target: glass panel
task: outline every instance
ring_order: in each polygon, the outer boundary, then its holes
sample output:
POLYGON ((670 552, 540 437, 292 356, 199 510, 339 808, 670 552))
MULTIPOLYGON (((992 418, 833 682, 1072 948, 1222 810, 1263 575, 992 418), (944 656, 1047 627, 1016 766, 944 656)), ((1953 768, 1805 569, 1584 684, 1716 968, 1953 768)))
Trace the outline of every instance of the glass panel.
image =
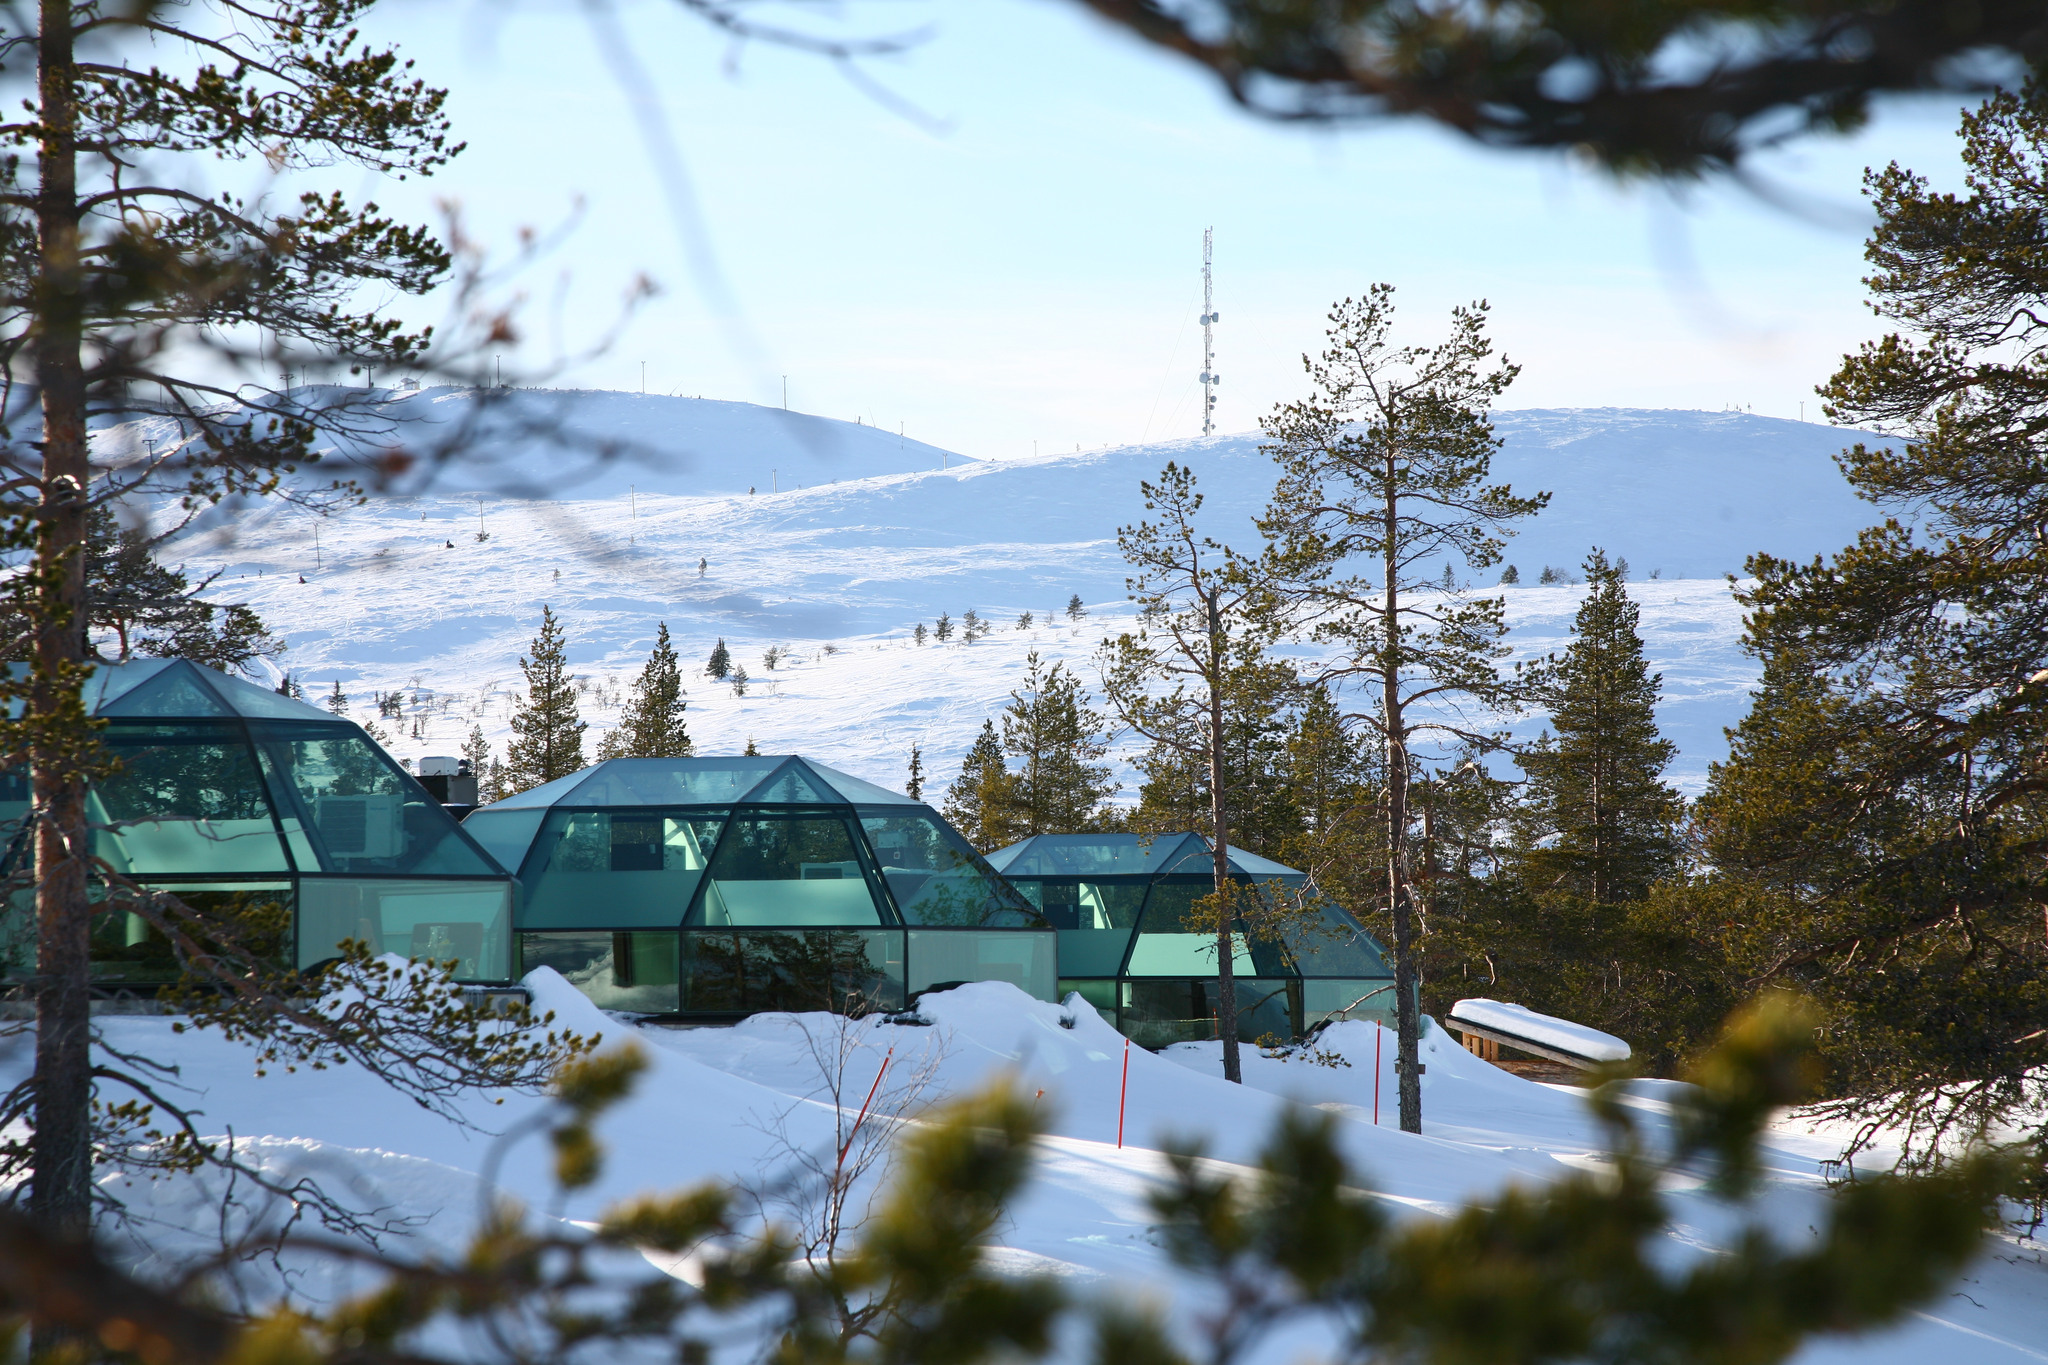
POLYGON ((1228 858, 1233 868, 1259 880, 1275 877, 1305 882, 1306 878, 1294 869, 1285 865, 1232 846, 1228 851, 1228 858))
MULTIPOLYGON (((719 817, 643 811, 558 811, 550 812, 529 861, 519 919, 521 928, 583 928, 600 929, 673 928, 683 922, 724 822, 719 817)), ((521 819, 527 813, 507 812, 503 819, 521 819)))
POLYGON ((485 809, 504 810, 551 806, 566 799, 583 783, 589 779, 589 769, 535 787, 493 803, 485 809))
POLYGON ((1327 1018, 1374 1021, 1390 1029, 1396 1027, 1396 1004, 1392 980, 1367 978, 1352 980, 1310 978, 1303 982, 1304 1027, 1311 1027, 1327 1018))
MULTIPOLYGON (((1193 901, 1212 892, 1214 883, 1201 878, 1185 877, 1160 882, 1153 890, 1125 973, 1132 976, 1215 976, 1218 971, 1217 935, 1189 931, 1186 926, 1193 901)), ((1252 977, 1258 970, 1242 933, 1233 935, 1233 975, 1252 977)))
POLYGON ((1059 930, 1059 957, 1061 974, 1077 976, 1114 976, 1119 970, 1150 881, 1145 878, 1134 877, 1109 880, 1085 880, 1074 878, 1043 878, 1018 880, 1014 885, 1036 906, 1047 923, 1059 930))
MULTIPOLYGON (((568 780, 574 789, 550 798, 556 803, 587 807, 625 806, 648 807, 734 805, 784 761, 775 758, 665 759, 613 759, 568 780)), ((525 805, 531 792, 514 799, 525 805)))
POLYGON ((758 788, 745 798, 748 804, 785 805, 827 805, 846 804, 843 798, 815 781, 800 761, 789 759, 758 788))
POLYGON ((195 668, 186 661, 174 660, 149 679, 100 706, 98 714, 108 717, 226 717, 232 714, 197 677, 195 668))
POLYGON ((1034 925, 1038 919, 1029 904, 990 870, 969 844, 940 819, 928 812, 911 814, 863 814, 861 822, 896 904, 906 923, 987 927, 1034 925))
POLYGON ((251 722, 266 776, 290 835, 314 849, 313 869, 329 872, 370 872, 439 875, 495 875, 499 869, 463 837, 456 822, 435 800, 354 725, 344 722, 304 723, 251 722))
POLYGON ((82 690, 82 702, 92 714, 105 714, 101 709, 150 679, 174 662, 170 660, 139 660, 125 664, 96 666, 90 679, 82 690))
POLYGON ((685 930, 680 936, 681 1013, 726 1015, 773 1011, 828 1011, 849 1013, 901 1009, 905 1000, 903 930, 815 930, 726 932, 685 930))
POLYGON ((499 810, 493 809, 473 812, 461 822, 462 828, 508 873, 517 874, 547 813, 545 808, 499 810))
POLYGON ((236 713, 252 718, 331 723, 333 716, 316 707, 280 694, 273 690, 226 674, 209 671, 204 680, 236 713))
MULTIPOLYGON (((140 915, 114 907, 95 914, 91 927, 91 973, 95 985, 156 987, 177 982, 181 975, 168 941, 140 915)), ((197 912, 236 926, 246 947, 280 965, 289 959, 292 925, 292 897, 288 884, 243 885, 228 888, 162 887, 197 912)))
POLYGON ((31 805, 31 791, 28 773, 24 767, 0 771, 0 847, 6 850, 5 868, 11 869, 16 859, 22 852, 12 847, 31 805))
POLYGON ((550 966, 602 1008, 632 1013, 673 1014, 678 1006, 677 932, 608 933, 521 933, 522 972, 550 966))
POLYGON ((300 880, 297 963, 302 969, 334 957, 343 938, 365 941, 373 953, 389 952, 412 958, 455 961, 458 979, 503 982, 511 977, 511 882, 498 880, 453 880, 349 879, 309 877, 300 880))
POLYGON ((819 779, 828 784, 845 800, 857 805, 897 805, 920 806, 924 803, 908 796, 877 785, 825 765, 804 759, 805 764, 819 779))
POLYGON ((238 726, 195 722, 181 725, 111 725, 104 737, 120 768, 93 783, 88 804, 89 819, 105 828, 94 830, 94 852, 123 874, 286 873, 291 869, 249 747, 238 726))
MULTIPOLYGON (((1152 1049, 1178 1042, 1218 1038, 1217 979, 1204 978, 1128 981, 1121 983, 1121 1030, 1133 1041, 1152 1049)), ((1248 978, 1235 981, 1238 1010, 1238 1034, 1241 1042, 1255 1042, 1265 1036, 1285 1042, 1301 1035, 1302 1029, 1302 983, 1297 980, 1248 978)))
POLYGON ((879 924, 884 917, 867 879, 854 834, 846 820, 832 817, 753 813, 734 819, 714 854, 713 866, 685 923, 708 926, 794 926, 879 924))
POLYGON ((1385 959, 1377 942, 1341 908, 1326 901, 1322 908, 1321 924, 1312 929, 1297 931, 1286 936, 1289 960, 1306 976, 1378 977, 1391 975, 1391 966, 1385 959))
POLYGON ((1007 981, 1038 1000, 1057 1001, 1057 943, 1054 935, 1043 931, 1001 930, 912 929, 908 931, 907 981, 911 995, 976 981, 1007 981))
POLYGON ((1073 994, 1078 994, 1101 1015, 1104 1020, 1115 1026, 1118 983, 1107 980, 1077 980, 1061 979, 1057 985, 1062 1000, 1073 994))
POLYGON ((1131 835, 1039 835, 990 854, 991 865, 1009 876, 1076 876, 1081 877, 1150 876, 1181 856, 1182 848, 1193 838, 1197 850, 1206 857, 1206 846, 1192 835, 1174 833, 1155 836, 1131 835))

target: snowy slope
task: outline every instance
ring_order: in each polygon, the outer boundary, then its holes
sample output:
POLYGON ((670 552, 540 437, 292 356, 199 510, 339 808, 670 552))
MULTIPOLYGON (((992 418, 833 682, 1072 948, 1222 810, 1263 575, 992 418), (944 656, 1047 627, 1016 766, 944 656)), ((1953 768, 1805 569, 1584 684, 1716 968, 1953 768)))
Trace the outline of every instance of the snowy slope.
MULTIPOLYGON (((1424 1038, 1424 1133, 1406 1136, 1392 1123, 1393 1057, 1374 1024, 1344 1023, 1321 1037, 1326 1065, 1247 1054, 1244 1088, 1221 1080, 1217 1044, 1183 1044, 1158 1055, 1130 1049, 1124 1147, 1115 1142, 1124 1041, 1076 997, 1060 1007, 1032 1001, 1004 983, 984 983, 924 998, 925 1028, 873 1018, 853 1023, 841 1088, 856 1106, 890 1053, 893 1078, 923 1077, 919 1102, 961 1095, 1001 1077, 1033 1097, 1048 1130, 1031 1185, 1002 1230, 999 1264, 1065 1273, 1079 1291, 1157 1297, 1169 1312, 1186 1290, 1162 1256, 1144 1198, 1164 1173, 1159 1149, 1168 1138, 1199 1139, 1219 1162, 1247 1163, 1288 1104, 1310 1104, 1331 1116, 1350 1163, 1406 1217, 1432 1217, 1511 1182, 1542 1182, 1597 1162, 1600 1139, 1577 1091, 1529 1083, 1480 1061, 1431 1024, 1424 1038)), ((165 1018, 105 1017, 108 1045, 179 1061, 178 1085, 204 1111, 203 1132, 233 1131, 275 1173, 308 1173, 363 1206, 419 1220, 414 1235, 447 1249, 475 1225, 481 1176, 495 1163, 503 1185, 537 1208, 550 1205, 546 1143, 498 1144, 492 1135, 515 1126, 536 1101, 480 1095, 462 1102, 478 1128, 465 1130, 392 1094, 354 1068, 254 1076, 251 1051, 207 1033, 174 1037, 165 1018)), ((620 1197, 706 1179, 767 1183, 788 1161, 766 1134, 780 1130, 795 1147, 830 1150, 834 1125, 813 1043, 834 1056, 831 1016, 760 1015, 732 1029, 642 1028, 605 1016, 545 969, 528 982, 567 1027, 640 1042, 653 1062, 631 1098, 601 1124, 609 1159, 597 1186, 569 1197, 560 1212, 577 1219, 620 1197)), ((1798 1359, 1882 1365, 1938 1359, 2000 1363, 2043 1359, 2048 1333, 2048 1274, 2038 1246, 1996 1241, 1952 1295, 1900 1330, 1871 1340, 1819 1344, 1798 1359)), ((1801 1237, 1817 1209, 1819 1162, 1838 1150, 1839 1137, 1786 1122, 1772 1132, 1762 1158, 1771 1193, 1760 1204, 1778 1236, 1801 1237)), ((1737 1231, 1726 1207, 1681 1184, 1671 1189, 1673 1258, 1709 1253, 1737 1231)), ((180 1226, 201 1246, 204 1192, 167 1180, 123 1192, 166 1222, 151 1234, 175 1241, 180 1226)), ((1669 1112, 1664 1082, 1641 1082, 1630 1102, 1652 1145, 1669 1112)), ((1263 1359, 1302 1358, 1298 1339, 1263 1359)), ((0 1057, 0 1072, 18 1072, 26 1058, 0 1057)))
MULTIPOLYGON (((1014 685, 1028 648, 1086 666, 1104 632, 1121 624, 1124 567, 1115 550, 1116 528, 1143 515, 1138 485, 1171 458, 1198 471, 1218 538, 1244 540, 1274 476, 1253 434, 1000 461, 968 462, 908 446, 921 470, 892 468, 894 435, 813 417, 835 453, 801 464, 780 411, 637 395, 570 395, 593 443, 673 441, 666 487, 723 486, 725 493, 652 493, 661 480, 639 465, 637 497, 626 496, 624 466, 606 471, 618 496, 527 499, 470 492, 455 469, 427 496, 379 501, 323 521, 279 505, 241 509, 184 538, 180 551, 194 568, 222 569, 218 594, 249 601, 292 642, 285 664, 315 692, 339 680, 360 708, 375 693, 415 683, 433 703, 394 742, 403 755, 450 751, 473 722, 501 736, 517 663, 547 602, 567 621, 573 665, 596 689, 584 714, 599 731, 615 720, 606 702, 639 666, 662 620, 689 661, 701 661, 722 636, 759 684, 744 700, 709 684, 691 688, 691 727, 704 751, 739 749, 750 736, 768 751, 802 751, 882 783, 900 783, 911 743, 923 745, 933 772, 946 772, 1014 685), (911 625, 971 608, 996 621, 997 633, 974 646, 912 646, 911 625), (760 466, 811 477, 845 477, 771 494, 760 466), (791 645, 797 658, 771 677, 760 665, 768 644, 791 645), (1046 623, 1077 592, 1092 609, 1087 621, 1046 623)), ((1844 485, 1830 459, 1849 432, 1746 415, 1610 410, 1502 413, 1502 478, 1554 492, 1553 504, 1509 548, 1525 584, 1509 593, 1519 649, 1540 654, 1562 642, 1577 598, 1573 588, 1533 586, 1541 566, 1574 567, 1594 543, 1633 564, 1651 650, 1666 678, 1665 726, 1682 747, 1679 775, 1696 784, 1741 708, 1753 670, 1736 648, 1740 616, 1719 577, 1757 548, 1800 558, 1841 546, 1872 516, 1844 485)), ((490 469, 539 483, 554 453, 517 443, 492 450, 490 469)), ((388 404, 399 416, 468 401, 462 394, 428 392, 388 404)))

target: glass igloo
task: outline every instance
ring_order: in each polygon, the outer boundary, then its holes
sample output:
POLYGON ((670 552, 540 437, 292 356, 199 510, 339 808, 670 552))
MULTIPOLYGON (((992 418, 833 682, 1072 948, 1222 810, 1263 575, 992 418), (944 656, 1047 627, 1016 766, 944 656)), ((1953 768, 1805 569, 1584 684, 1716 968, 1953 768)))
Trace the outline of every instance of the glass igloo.
POLYGON ((1056 937, 1040 917, 930 806, 798 756, 611 760, 474 811, 463 826, 522 882, 517 928, 523 970, 551 965, 604 1008, 693 1020, 723 1020, 763 1011, 900 1009, 921 992, 972 981, 1004 980, 1043 1000, 1056 998, 1056 937))
MULTIPOLYGON (((100 738, 120 766, 91 784, 88 800, 94 853, 117 876, 241 920, 273 943, 276 960, 308 969, 335 957, 344 938, 364 941, 373 951, 455 962, 460 979, 483 984, 511 981, 513 883, 421 786, 351 721, 182 659, 96 666, 85 688, 85 706, 106 723, 100 738)), ((140 916, 115 910, 96 919, 92 941, 93 980, 108 990, 151 991, 178 978, 169 945, 140 916)), ((27 774, 18 768, 0 775, 0 820, 8 834, 4 872, 25 876, 30 852, 21 833, 29 805, 27 774)), ((34 970, 34 927, 26 896, 16 896, 0 926, 0 958, 14 979, 34 970)))
MULTIPOLYGON (((1198 833, 1169 834, 1050 834, 1034 836, 990 854, 989 861, 1057 930, 1060 993, 1078 992, 1128 1037, 1148 1047, 1217 1036, 1218 945, 1215 935, 1189 931, 1186 921, 1195 901, 1213 891, 1213 847, 1198 833)), ((1341 907, 1312 891, 1305 873, 1233 847, 1227 857, 1236 882, 1269 887, 1269 894, 1311 897, 1321 923, 1273 942, 1238 932, 1232 941, 1241 1040, 1300 1037, 1309 1027, 1329 1018, 1393 1020, 1392 972, 1377 942, 1341 907)))

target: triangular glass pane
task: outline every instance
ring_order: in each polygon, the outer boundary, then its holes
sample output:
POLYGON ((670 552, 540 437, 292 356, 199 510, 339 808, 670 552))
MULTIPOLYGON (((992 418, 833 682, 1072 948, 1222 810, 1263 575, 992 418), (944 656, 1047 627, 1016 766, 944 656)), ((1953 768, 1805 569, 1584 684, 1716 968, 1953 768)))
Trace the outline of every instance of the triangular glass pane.
POLYGON ((84 699, 93 714, 99 714, 103 708, 160 673, 175 661, 152 659, 105 665, 95 668, 93 681, 88 686, 84 699))
POLYGON ((923 803, 907 796, 827 766, 807 760, 802 760, 803 764, 818 781, 827 784, 839 793, 841 799, 862 805, 919 805, 923 803))
POLYGON ((188 661, 174 660, 146 682, 127 691, 113 701, 102 705, 98 714, 111 717, 226 717, 234 714, 198 678, 197 671, 188 661))
POLYGON ((792 757, 744 798, 746 804, 830 805, 845 805, 845 799, 822 787, 809 774, 805 765, 792 757))
POLYGON ((249 717, 263 719, 332 721, 335 717, 331 713, 278 693, 273 690, 215 671, 210 671, 205 680, 236 712, 249 717))

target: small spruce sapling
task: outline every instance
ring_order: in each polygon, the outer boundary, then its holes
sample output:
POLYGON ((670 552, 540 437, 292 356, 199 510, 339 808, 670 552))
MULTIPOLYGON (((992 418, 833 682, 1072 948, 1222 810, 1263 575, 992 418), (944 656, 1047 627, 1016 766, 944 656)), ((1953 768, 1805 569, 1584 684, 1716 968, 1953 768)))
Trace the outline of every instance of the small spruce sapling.
POLYGON ((1087 611, 1079 594, 1075 593, 1071 595, 1066 608, 1066 614, 1071 621, 1077 622, 1086 617, 1087 611))
POLYGON ((920 622, 914 627, 913 638, 916 645, 921 647, 925 644, 928 634, 926 626, 920 622))
POLYGON ((935 623, 933 633, 936 639, 942 643, 946 642, 951 638, 953 631, 953 623, 948 613, 942 612, 935 623))
POLYGON ((969 609, 964 613, 961 621, 963 641, 972 644, 984 633, 986 628, 975 609, 969 609))
POLYGON ((923 786, 926 774, 923 766, 920 745, 914 741, 910 752, 905 793, 914 800, 922 800, 923 786))
POLYGON ((715 680, 725 680, 730 674, 732 668, 730 654, 725 641, 719 637, 709 658, 706 669, 707 676, 715 680))
POLYGON ((1031 629, 1034 623, 1034 614, 1029 611, 1023 611, 1018 618, 1016 629, 1022 631, 1031 629))
POLYGON ((1518 568, 1510 563, 1503 572, 1499 580, 1499 585, 1506 586, 1519 584, 1520 578, 1518 568))
POLYGON ((325 700, 326 708, 333 714, 337 716, 345 716, 349 699, 337 679, 333 684, 331 692, 325 700))
POLYGON ((743 698, 746 694, 749 678, 743 666, 734 666, 730 673, 730 681, 735 697, 743 698))

